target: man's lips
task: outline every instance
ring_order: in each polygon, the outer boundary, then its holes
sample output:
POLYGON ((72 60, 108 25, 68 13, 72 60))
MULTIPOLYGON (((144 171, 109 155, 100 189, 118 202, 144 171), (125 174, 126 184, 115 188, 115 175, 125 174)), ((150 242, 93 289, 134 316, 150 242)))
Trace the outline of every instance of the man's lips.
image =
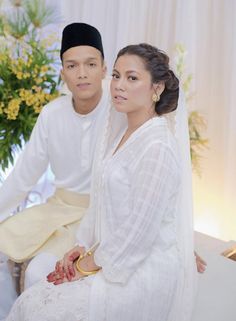
POLYGON ((80 83, 76 85, 78 88, 82 89, 86 89, 92 84, 88 83, 80 83))

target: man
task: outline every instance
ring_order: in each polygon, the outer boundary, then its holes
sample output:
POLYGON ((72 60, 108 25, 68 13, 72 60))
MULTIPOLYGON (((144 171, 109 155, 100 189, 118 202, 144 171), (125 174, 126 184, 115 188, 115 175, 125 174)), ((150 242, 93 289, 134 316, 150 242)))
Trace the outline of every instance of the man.
POLYGON ((47 274, 55 264, 49 257, 38 266, 39 253, 51 253, 60 258, 64 253, 74 246, 75 240, 75 231, 89 203, 90 178, 93 158, 105 114, 109 108, 108 91, 102 89, 102 80, 105 76, 106 70, 101 36, 97 29, 89 25, 81 23, 74 23, 66 27, 63 32, 61 50, 62 68, 61 75, 72 94, 60 97, 46 105, 41 113, 33 130, 31 137, 12 172, 0 188, 0 247, 0 251, 16 262, 22 262, 36 256, 37 260, 37 269, 35 270, 31 267, 26 281, 28 286, 47 274), (55 177, 54 182, 56 189, 55 194, 44 204, 30 208, 10 218, 11 211, 18 206, 27 195, 47 168, 49 164, 55 177))

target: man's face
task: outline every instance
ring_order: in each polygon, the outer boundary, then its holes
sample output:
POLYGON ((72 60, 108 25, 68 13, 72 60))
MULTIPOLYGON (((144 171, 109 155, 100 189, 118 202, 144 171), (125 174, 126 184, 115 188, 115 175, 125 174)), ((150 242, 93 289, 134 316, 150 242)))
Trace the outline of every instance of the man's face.
POLYGON ((100 51, 93 47, 89 46, 77 46, 69 49, 63 53, 63 67, 61 73, 62 79, 66 82, 67 86, 73 95, 74 99, 82 101, 88 101, 92 99, 101 93, 102 87, 102 80, 105 76, 106 72, 106 67, 102 59, 100 51))

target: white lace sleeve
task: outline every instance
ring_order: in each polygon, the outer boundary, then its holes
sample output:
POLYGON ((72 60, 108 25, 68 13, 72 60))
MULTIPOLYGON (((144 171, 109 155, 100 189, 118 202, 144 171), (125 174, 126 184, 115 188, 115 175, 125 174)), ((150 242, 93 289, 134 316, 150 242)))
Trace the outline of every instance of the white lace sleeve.
POLYGON ((84 216, 76 233, 76 241, 79 246, 82 246, 86 248, 86 250, 87 250, 92 247, 92 246, 94 243, 94 234, 95 220, 93 211, 91 207, 89 207, 84 216))
POLYGON ((167 208, 178 189, 179 177, 178 167, 175 156, 169 147, 161 143, 157 142, 148 147, 139 162, 132 175, 129 204, 130 204, 128 219, 107 239, 102 241, 95 253, 95 262, 102 267, 104 275, 109 281, 125 283, 130 276, 150 252, 153 243, 159 232, 160 225, 167 208))

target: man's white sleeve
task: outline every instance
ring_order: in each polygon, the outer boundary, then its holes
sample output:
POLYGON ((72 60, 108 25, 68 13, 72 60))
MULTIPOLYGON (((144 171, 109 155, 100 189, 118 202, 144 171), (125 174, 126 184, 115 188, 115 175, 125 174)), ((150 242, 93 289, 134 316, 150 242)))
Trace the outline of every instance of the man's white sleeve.
POLYGON ((29 141, 26 145, 24 150, 21 154, 14 168, 10 174, 4 182, 0 189, 0 222, 2 221, 10 215, 11 211, 15 209, 21 202, 25 198, 28 193, 37 182, 47 168, 49 160, 48 159, 48 141, 47 124, 47 120, 44 116, 44 112, 42 111, 38 118, 35 126, 33 130, 29 141))

